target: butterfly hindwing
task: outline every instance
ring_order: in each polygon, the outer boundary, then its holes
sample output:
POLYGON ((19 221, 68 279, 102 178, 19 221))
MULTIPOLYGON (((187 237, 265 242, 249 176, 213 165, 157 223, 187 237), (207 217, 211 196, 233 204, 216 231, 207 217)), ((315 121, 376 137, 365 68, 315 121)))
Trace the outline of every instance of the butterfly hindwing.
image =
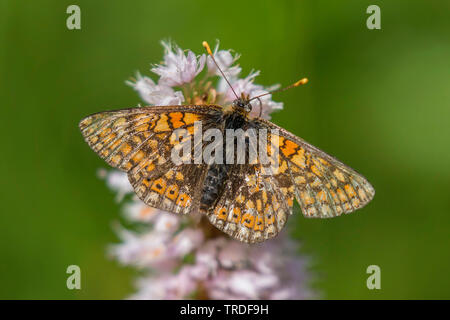
POLYGON ((280 230, 284 227, 288 217, 292 212, 292 208, 293 194, 289 195, 286 189, 279 184, 272 176, 263 176, 260 165, 233 165, 229 171, 229 179, 227 180, 222 193, 215 205, 206 213, 211 223, 224 232, 232 237, 244 242, 251 243, 261 242, 276 236, 280 230))
POLYGON ((200 206, 201 190, 198 186, 201 185, 207 171, 207 165, 180 165, 176 166, 170 165, 166 165, 171 162, 156 167, 150 172, 146 171, 145 169, 135 173, 131 170, 128 174, 129 180, 139 198, 148 205, 168 212, 185 214, 197 212, 200 206))

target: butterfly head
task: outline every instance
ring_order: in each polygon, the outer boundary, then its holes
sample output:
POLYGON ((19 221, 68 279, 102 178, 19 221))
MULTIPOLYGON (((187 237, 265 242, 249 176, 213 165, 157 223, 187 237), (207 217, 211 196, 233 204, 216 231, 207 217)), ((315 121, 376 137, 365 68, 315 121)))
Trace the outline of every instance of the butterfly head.
POLYGON ((242 94, 240 98, 235 99, 233 102, 233 106, 235 110, 236 111, 242 114, 244 114, 246 115, 251 112, 252 108, 252 106, 248 97, 243 94, 242 94))

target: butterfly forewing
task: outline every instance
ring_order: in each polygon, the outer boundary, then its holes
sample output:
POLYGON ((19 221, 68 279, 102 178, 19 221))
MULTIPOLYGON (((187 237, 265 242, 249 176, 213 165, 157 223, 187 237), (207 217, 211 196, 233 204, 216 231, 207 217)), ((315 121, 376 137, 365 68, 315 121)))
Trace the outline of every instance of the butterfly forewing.
POLYGON ((256 119, 257 126, 276 130, 280 134, 275 139, 269 138, 273 148, 278 148, 279 154, 277 162, 278 168, 274 172, 274 179, 279 180, 290 181, 290 186, 306 217, 313 217, 328 218, 351 212, 364 206, 373 198, 375 191, 368 181, 361 175, 338 160, 274 124, 261 119, 256 119), (273 145, 273 141, 277 141, 277 146, 273 145))
POLYGON ((194 122, 199 121, 204 123, 206 130, 210 125, 215 124, 218 111, 216 106, 169 106, 165 107, 156 107, 136 108, 100 113, 89 116, 80 122, 80 128, 86 141, 93 150, 112 166, 127 172, 130 182, 139 198, 150 206, 171 212, 186 214, 199 209, 201 187, 208 166, 204 164, 174 165, 171 159, 171 152, 176 143, 173 134, 176 129, 185 130, 190 135, 194 135, 194 122))

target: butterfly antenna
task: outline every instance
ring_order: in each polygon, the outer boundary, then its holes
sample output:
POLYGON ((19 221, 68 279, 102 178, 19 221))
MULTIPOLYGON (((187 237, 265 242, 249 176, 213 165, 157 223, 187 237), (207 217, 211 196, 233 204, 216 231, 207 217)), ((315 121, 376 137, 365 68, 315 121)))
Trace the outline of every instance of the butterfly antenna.
POLYGON ((239 98, 237 94, 233 88, 231 84, 227 78, 224 73, 219 66, 214 57, 209 45, 206 41, 203 41, 202 44, 203 46, 206 50, 208 54, 211 58, 225 80, 229 86, 236 97, 238 100, 239 98))
POLYGON ((284 88, 273 90, 263 94, 257 96, 250 99, 249 102, 255 99, 257 99, 263 96, 279 92, 285 91, 294 87, 297 87, 305 84, 309 81, 308 80, 307 78, 302 78, 302 79, 284 88))

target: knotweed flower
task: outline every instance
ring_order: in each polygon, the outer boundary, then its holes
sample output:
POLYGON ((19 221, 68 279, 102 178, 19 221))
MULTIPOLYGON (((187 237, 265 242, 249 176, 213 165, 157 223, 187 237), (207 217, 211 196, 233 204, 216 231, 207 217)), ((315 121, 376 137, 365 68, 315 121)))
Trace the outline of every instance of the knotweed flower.
MULTIPOLYGON (((219 50, 219 44, 217 44, 214 50, 213 54, 216 61, 221 69, 228 78, 233 79, 238 76, 242 69, 237 65, 232 65, 241 57, 237 54, 233 57, 231 50, 219 50)), ((208 73, 210 76, 215 75, 219 76, 221 75, 215 64, 212 59, 208 55, 207 60, 208 73)))
MULTIPOLYGON (((261 244, 249 245, 229 238, 214 227, 200 213, 187 216, 173 214, 149 207, 135 197, 124 202, 123 210, 127 220, 136 226, 136 232, 119 227, 117 232, 122 242, 111 246, 109 253, 123 265, 134 266, 144 271, 144 276, 137 281, 137 292, 129 298, 136 299, 301 299, 314 297, 308 286, 311 279, 307 271, 307 258, 299 256, 297 244, 287 238, 283 232, 276 238, 261 244)), ((231 102, 235 97, 230 88, 225 86, 215 65, 205 55, 197 56, 190 49, 186 52, 178 47, 163 43, 165 49, 164 64, 152 67, 152 71, 160 76, 157 82, 138 74, 135 82, 128 82, 138 93, 145 102, 151 105, 165 105, 187 103, 213 103, 222 105, 231 102), (207 68, 202 77, 201 72, 206 64, 207 68)), ((214 51, 215 59, 228 77, 234 90, 240 95, 254 96, 267 92, 268 88, 253 83, 259 72, 253 72, 245 78, 239 78, 241 68, 235 64, 240 55, 233 55, 230 50, 219 50, 218 44, 214 51)), ((115 170, 107 171, 102 170, 99 175, 105 178, 109 187, 119 194, 119 200, 132 193, 126 174, 115 170)), ((270 94, 256 102, 253 115, 268 118, 270 113, 283 107, 282 103, 273 101, 270 94)))
POLYGON ((188 50, 186 56, 183 50, 178 47, 173 48, 171 44, 167 43, 162 43, 165 49, 164 64, 153 67, 151 70, 160 76, 159 83, 169 86, 179 86, 192 81, 204 68, 206 58, 205 53, 197 57, 192 51, 188 50))

